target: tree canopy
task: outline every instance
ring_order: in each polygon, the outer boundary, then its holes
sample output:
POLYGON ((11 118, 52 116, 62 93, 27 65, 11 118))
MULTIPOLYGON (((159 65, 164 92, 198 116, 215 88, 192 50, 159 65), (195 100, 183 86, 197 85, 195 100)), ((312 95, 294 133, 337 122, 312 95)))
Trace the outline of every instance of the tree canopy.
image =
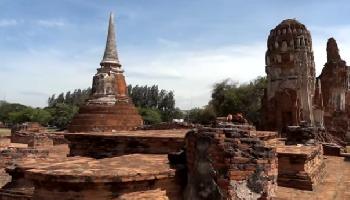
POLYGON ((216 117, 222 117, 226 116, 230 114, 242 113, 250 122, 257 126, 259 126, 261 122, 261 101, 264 95, 264 90, 266 87, 266 77, 258 77, 248 83, 240 84, 229 79, 224 80, 215 84, 212 91, 211 98, 207 105, 202 108, 194 108, 188 111, 185 119, 190 122, 195 123, 207 124, 214 121, 216 117))
POLYGON ((161 117, 161 121, 165 122, 184 117, 180 109, 175 107, 175 97, 173 91, 167 91, 163 89, 159 90, 157 85, 147 86, 148 85, 143 86, 135 85, 137 86, 128 85, 128 91, 129 95, 132 99, 133 103, 139 108, 140 114, 146 122, 145 117, 150 122, 157 122, 158 120, 156 115, 152 115, 156 119, 149 120, 150 115, 144 115, 147 113, 158 112, 161 117))
POLYGON ((261 122, 261 101, 264 95, 264 90, 267 84, 266 77, 259 77, 247 83, 243 84, 239 84, 236 82, 231 81, 227 79, 214 85, 212 93, 212 97, 209 103, 214 109, 216 114, 219 116, 225 116, 229 114, 241 113, 251 122, 258 126, 261 122))

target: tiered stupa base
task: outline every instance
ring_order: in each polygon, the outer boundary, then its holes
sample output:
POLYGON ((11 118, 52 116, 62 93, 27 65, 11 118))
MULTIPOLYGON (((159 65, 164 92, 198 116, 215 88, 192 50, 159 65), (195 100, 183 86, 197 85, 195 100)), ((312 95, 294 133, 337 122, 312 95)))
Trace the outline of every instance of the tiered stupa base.
POLYGON ((119 102, 113 105, 97 105, 93 104, 80 107, 79 113, 74 117, 68 129, 69 132, 108 132, 126 130, 133 130, 142 125, 143 123, 142 119, 134 105, 130 103, 123 102, 119 102))

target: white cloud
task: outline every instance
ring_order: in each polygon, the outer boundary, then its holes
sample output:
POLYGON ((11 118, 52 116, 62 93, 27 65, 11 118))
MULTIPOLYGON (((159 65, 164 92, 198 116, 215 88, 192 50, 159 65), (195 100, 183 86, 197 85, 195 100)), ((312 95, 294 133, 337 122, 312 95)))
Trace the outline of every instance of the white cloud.
POLYGON ((6 100, 34 106, 38 106, 42 107, 47 105, 47 99, 51 94, 63 92, 79 88, 86 88, 91 86, 91 80, 97 65, 93 65, 92 63, 97 63, 97 57, 85 54, 85 58, 82 60, 77 60, 72 56, 68 56, 58 50, 48 50, 34 50, 24 53, 14 52, 0 53, 3 55, 2 62, 6 64, 7 68, 4 71, 0 66, 0 78, 2 87, 0 93, 0 98, 6 97, 6 100), (10 59, 14 57, 17 59, 10 59))
MULTIPOLYGON (((214 48, 203 49, 198 51, 164 52, 152 55, 148 55, 148 60, 136 60, 129 58, 124 59, 127 73, 131 71, 136 71, 149 75, 141 76, 135 76, 131 73, 128 78, 132 83, 145 84, 157 84, 162 88, 175 91, 177 106, 186 109, 193 107, 206 105, 210 99, 211 91, 213 84, 226 78, 230 78, 241 83, 249 81, 259 76, 265 76, 265 63, 264 59, 266 48, 266 41, 244 45, 230 45, 214 48), (169 78, 160 78, 163 77, 173 77, 173 79, 169 78)), ((319 75, 326 60, 326 45, 328 37, 333 37, 337 40, 341 57, 346 61, 350 61, 350 26, 318 28, 312 27, 311 30, 313 38, 313 47, 316 66, 316 75, 319 75)), ((133 57, 139 57, 136 55, 129 55, 133 57)))
MULTIPOLYGON (((213 84, 224 79, 229 78, 243 83, 265 74, 265 66, 264 59, 266 48, 266 40, 256 43, 248 43, 244 45, 237 45, 229 44, 219 47, 207 47, 197 51, 187 50, 185 46, 180 45, 174 49, 166 51, 162 50, 138 49, 127 51, 122 50, 120 54, 128 83, 135 85, 156 84, 163 89, 175 91, 177 106, 183 109, 206 105, 210 99, 211 91, 213 84)), ((92 77, 95 73, 100 61, 103 48, 97 48, 101 53, 87 49, 85 53, 79 53, 79 56, 69 55, 62 50, 30 50, 26 55, 16 52, 12 55, 2 54, 2 64, 7 68, 0 73, 1 86, 5 82, 7 87, 1 87, 0 98, 4 96, 10 101, 39 106, 45 106, 47 99, 42 95, 29 95, 34 93, 51 94, 91 86, 92 77), (16 60, 10 59, 16 56, 16 60)), ((350 34, 350 27, 334 27, 326 29, 318 29, 314 27, 310 27, 313 37, 313 46, 317 71, 318 76, 326 60, 326 43, 328 38, 332 36, 337 40, 341 55, 343 59, 350 62, 350 38, 346 37, 350 34)))
POLYGON ((216 48, 210 48, 198 51, 167 52, 155 55, 148 55, 148 59, 135 61, 130 58, 138 55, 131 55, 123 59, 127 76, 131 72, 127 78, 133 84, 158 84, 160 88, 175 91, 177 106, 184 109, 196 106, 204 106, 210 100, 210 94, 213 84, 227 78, 231 78, 240 82, 246 82, 257 77, 265 74, 264 60, 265 48, 265 43, 258 43, 254 44, 241 46, 230 45, 216 48), (141 75, 146 74, 145 76, 132 76, 134 72, 140 72, 141 75))
POLYGON ((40 26, 46 27, 50 28, 59 27, 65 26, 65 22, 62 20, 52 19, 54 20, 37 20, 36 23, 37 24, 40 26))
POLYGON ((18 24, 17 20, 13 19, 3 19, 1 20, 0 21, 0 27, 14 26, 18 24))

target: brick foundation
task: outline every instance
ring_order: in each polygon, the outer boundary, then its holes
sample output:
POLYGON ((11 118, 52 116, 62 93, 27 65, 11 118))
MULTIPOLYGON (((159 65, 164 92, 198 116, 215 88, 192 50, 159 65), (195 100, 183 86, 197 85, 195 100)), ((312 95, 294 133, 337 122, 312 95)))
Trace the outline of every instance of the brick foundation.
POLYGON ((277 169, 277 162, 275 149, 266 147, 260 139, 247 135, 245 131, 241 132, 236 129, 199 129, 201 130, 189 132, 186 137, 186 149, 188 173, 188 183, 185 195, 185 199, 269 199, 274 193, 276 187, 277 169))
POLYGON ((87 105, 80 107, 79 112, 73 119, 70 124, 68 128, 68 132, 108 132, 124 130, 133 130, 142 125, 143 123, 142 119, 134 105, 130 103, 125 103, 121 102, 113 105, 87 105))
POLYGON ((156 155, 134 154, 114 158, 110 158, 97 160, 89 158, 78 157, 57 159, 33 160, 29 159, 19 162, 15 168, 7 168, 8 172, 12 175, 13 181, 7 184, 0 192, 0 199, 10 197, 17 200, 13 195, 20 195, 35 200, 59 199, 62 200, 88 200, 92 199, 97 200, 113 199, 117 200, 136 199, 163 199, 178 200, 183 199, 183 187, 177 173, 180 169, 170 167, 166 155, 156 155), (94 170, 91 170, 92 166, 94 170))
POLYGON ((321 146, 320 144, 316 146, 286 146, 277 148, 278 156, 278 186, 290 187, 305 190, 314 190, 317 185, 320 181, 324 174, 324 170, 325 166, 323 158, 322 144, 321 146))
POLYGON ((65 137, 69 142, 70 156, 81 156, 97 158, 113 157, 122 155, 135 153, 154 154, 166 154, 180 151, 184 145, 184 137, 187 130, 167 130, 133 131, 126 132, 106 133, 70 133, 65 135, 65 137))

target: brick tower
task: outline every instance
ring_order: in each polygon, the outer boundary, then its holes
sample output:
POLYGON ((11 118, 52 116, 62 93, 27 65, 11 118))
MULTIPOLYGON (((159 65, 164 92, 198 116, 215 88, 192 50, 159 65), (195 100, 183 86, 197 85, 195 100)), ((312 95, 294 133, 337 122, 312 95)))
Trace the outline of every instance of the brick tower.
POLYGON ((330 38, 327 43, 327 61, 325 64, 319 77, 321 81, 324 106, 324 120, 327 131, 341 141, 345 141, 350 142, 350 91, 350 68, 342 58, 341 58, 336 40, 334 38, 330 38))
POLYGON ((304 25, 294 19, 288 19, 283 21, 271 31, 267 41, 266 63, 266 70, 268 83, 264 101, 264 125, 266 130, 276 130, 282 132, 284 127, 291 125, 299 125, 301 121, 305 121, 310 125, 314 125, 313 102, 313 98, 315 91, 315 66, 312 48, 312 42, 310 33, 304 25))
POLYGON ((92 91, 90 97, 84 106, 80 107, 79 112, 73 119, 68 128, 68 132, 104 132, 126 130, 131 130, 142 125, 143 121, 128 95, 126 82, 123 73, 124 72, 118 58, 115 35, 114 20, 113 14, 110 15, 106 46, 103 58, 100 64, 101 67, 97 69, 97 72, 93 78, 92 91))

